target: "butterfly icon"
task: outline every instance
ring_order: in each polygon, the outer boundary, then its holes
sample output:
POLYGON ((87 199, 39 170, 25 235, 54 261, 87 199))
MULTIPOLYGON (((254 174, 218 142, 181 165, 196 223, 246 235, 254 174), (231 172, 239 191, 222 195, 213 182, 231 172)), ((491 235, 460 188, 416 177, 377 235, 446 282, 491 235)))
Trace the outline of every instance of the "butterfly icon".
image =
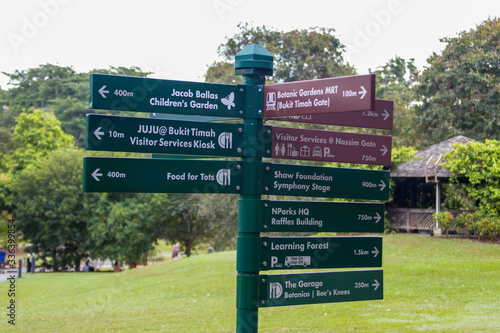
POLYGON ((231 110, 231 107, 235 107, 234 98, 235 98, 234 93, 235 92, 231 92, 227 97, 221 99, 221 102, 228 107, 228 110, 231 110))

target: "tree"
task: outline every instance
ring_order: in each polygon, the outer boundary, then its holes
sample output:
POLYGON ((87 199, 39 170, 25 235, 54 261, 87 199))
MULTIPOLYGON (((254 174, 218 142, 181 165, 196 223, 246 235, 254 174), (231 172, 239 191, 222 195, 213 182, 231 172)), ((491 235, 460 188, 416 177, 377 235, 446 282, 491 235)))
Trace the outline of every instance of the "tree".
POLYGON ((7 158, 6 156, 12 152, 14 146, 12 142, 12 134, 10 130, 4 127, 0 127, 0 170, 4 170, 5 171, 8 169, 7 158))
POLYGON ((168 196, 164 194, 137 193, 139 194, 105 194, 94 207, 94 213, 88 224, 88 240, 91 245, 88 250, 90 258, 108 259, 124 261, 130 264, 143 262, 148 252, 153 249, 153 245, 164 231, 163 218, 166 208, 169 204, 168 196))
POLYGON ((10 174, 6 173, 0 173, 0 212, 12 212, 13 208, 12 191, 12 178, 10 174))
POLYGON ((238 196, 230 194, 205 194, 201 199, 197 217, 206 221, 209 232, 212 235, 210 239, 211 244, 216 251, 222 251, 228 249, 236 249, 238 209, 238 196))
POLYGON ((421 104, 416 106, 416 124, 421 135, 417 145, 421 146, 430 145, 458 135, 463 135, 482 141, 486 139, 500 139, 500 121, 498 104, 500 106, 500 18, 486 20, 475 28, 467 32, 461 32, 457 37, 440 39, 446 44, 444 51, 439 55, 435 53, 428 59, 429 66, 424 70, 416 88, 421 104))
POLYGON ((44 64, 36 68, 32 68, 25 70, 17 70, 12 73, 7 73, 3 72, 3 74, 9 77, 9 85, 14 86, 5 93, 4 102, 14 117, 24 112, 35 109, 53 110, 62 123, 62 127, 65 132, 71 134, 80 140, 81 128, 75 129, 75 123, 81 122, 85 123, 85 113, 88 113, 88 75, 75 72, 72 67, 65 67, 49 64, 44 64))
POLYGON ((15 173, 29 166, 37 163, 39 159, 47 155, 48 152, 60 148, 67 148, 73 145, 74 138, 70 135, 64 133, 60 127, 60 123, 56 118, 52 112, 47 112, 37 109, 30 113, 23 113, 16 119, 17 123, 12 136, 12 142, 14 150, 10 159, 10 163, 9 168, 15 173))
POLYGON ((91 213, 92 204, 99 200, 100 194, 91 194, 83 193, 83 162, 84 151, 68 148, 61 148, 47 154, 46 158, 39 163, 37 168, 27 168, 21 171, 13 182, 13 190, 15 195, 17 228, 23 235, 26 241, 32 244, 34 252, 38 253, 41 258, 50 258, 52 267, 56 271, 75 266, 78 270, 80 260, 86 257, 88 245, 87 222, 91 213))
POLYGON ((236 83, 241 81, 234 76, 234 57, 245 46, 251 44, 258 44, 262 46, 274 56, 274 74, 270 81, 279 82, 284 82, 351 75, 356 73, 354 67, 344 62, 343 55, 345 47, 335 35, 335 30, 330 28, 312 28, 308 30, 294 30, 287 32, 272 30, 265 26, 259 27, 252 27, 247 24, 238 24, 240 31, 223 44, 219 46, 218 53, 224 60, 213 63, 208 69, 205 78, 207 82, 236 83))
POLYGON ((7 106, 6 97, 6 92, 0 89, 0 152, 0 170, 6 170, 5 164, 3 163, 4 159, 4 155, 9 152, 13 149, 12 140, 13 128, 15 125, 15 121, 14 112, 7 106))
POLYGON ((49 152, 59 148, 65 148, 72 147, 73 141, 73 137, 64 133, 60 127, 60 123, 51 112, 44 112, 38 109, 30 113, 23 113, 15 119, 17 123, 11 136, 8 132, 0 132, 8 140, 3 146, 5 151, 0 151, 1 160, 0 169, 5 171, 0 172, 0 210, 13 211, 15 202, 12 198, 12 182, 23 169, 36 166, 49 152))
POLYGON ((63 98, 74 97, 78 99, 83 99, 87 94, 84 83, 85 74, 78 74, 70 67, 65 67, 49 64, 45 64, 38 67, 25 70, 17 70, 10 74, 3 72, 2 73, 9 77, 9 84, 14 87, 7 91, 7 102, 10 107, 16 109, 20 112, 32 108, 45 108, 49 102, 57 98, 63 98))
POLYGON ((461 175, 467 177, 469 183, 464 186, 467 193, 476 203, 479 209, 490 215, 496 216, 500 216, 500 141, 494 140, 487 140, 483 143, 477 142, 469 142, 467 145, 457 144, 444 157, 445 162, 444 167, 456 175, 461 175))
POLYGON ((171 205, 166 209, 165 235, 168 240, 173 243, 180 242, 182 247, 189 258, 194 247, 199 243, 211 237, 209 230, 207 216, 199 215, 200 203, 203 195, 199 194, 183 195, 185 194, 170 195, 171 205))
POLYGON ((415 94, 413 88, 417 81, 419 72, 417 68, 414 64, 414 59, 405 60, 397 56, 389 60, 386 65, 380 67, 373 72, 376 76, 376 99, 394 100, 394 115, 393 119, 394 127, 392 134, 393 140, 393 146, 413 146, 416 138, 414 123, 414 109, 413 104, 415 101, 415 94))
MULTIPOLYGON (((1 246, 5 249, 7 249, 9 244, 9 220, 12 219, 12 215, 5 211, 0 210, 0 246, 1 246)), ((16 238, 18 235, 17 231, 14 235, 16 238)))

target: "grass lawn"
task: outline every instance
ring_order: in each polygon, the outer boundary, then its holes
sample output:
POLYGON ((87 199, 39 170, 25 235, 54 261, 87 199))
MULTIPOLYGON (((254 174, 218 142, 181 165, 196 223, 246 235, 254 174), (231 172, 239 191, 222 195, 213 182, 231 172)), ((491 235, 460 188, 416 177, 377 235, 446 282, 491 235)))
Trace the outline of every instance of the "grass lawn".
MULTIPOLYGON (((3 313, 0 318, 0 331, 73 332, 136 332, 140 331, 163 332, 235 332, 235 289, 236 285, 235 252, 224 252, 165 262, 119 273, 52 273, 27 275, 16 282, 16 328, 7 323, 8 283, 0 283, 0 304, 3 313)), ((500 332, 500 246, 455 239, 441 239, 415 235, 385 235, 384 239, 383 258, 384 280, 384 300, 266 308, 259 310, 259 331, 266 332, 500 332)))

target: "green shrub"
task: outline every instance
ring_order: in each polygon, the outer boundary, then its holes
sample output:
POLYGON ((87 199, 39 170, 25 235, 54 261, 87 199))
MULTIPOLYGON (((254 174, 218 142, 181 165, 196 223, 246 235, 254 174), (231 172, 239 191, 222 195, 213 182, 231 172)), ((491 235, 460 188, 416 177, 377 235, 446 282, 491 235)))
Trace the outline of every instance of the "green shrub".
POLYGON ((486 238, 490 240, 496 237, 500 236, 500 217, 483 211, 477 211, 473 213, 468 212, 460 214, 456 217, 457 227, 464 229, 470 234, 479 236, 479 238, 486 238))
POLYGON ((475 215, 476 213, 467 212, 463 212, 458 214, 455 219, 456 224, 457 228, 464 230, 466 230, 469 234, 474 233, 475 219, 475 215))
POLYGON ((449 212, 438 212, 440 213, 435 213, 434 212, 433 217, 438 223, 439 227, 444 229, 447 236, 448 236, 449 230, 452 224, 453 220, 453 215, 449 212))

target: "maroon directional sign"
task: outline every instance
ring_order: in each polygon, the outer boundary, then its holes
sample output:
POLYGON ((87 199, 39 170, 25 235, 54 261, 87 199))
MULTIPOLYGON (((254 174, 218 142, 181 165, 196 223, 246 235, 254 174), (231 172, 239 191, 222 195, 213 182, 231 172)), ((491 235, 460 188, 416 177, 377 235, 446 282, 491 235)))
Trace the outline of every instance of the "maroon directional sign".
POLYGON ((331 125, 355 127, 391 130, 393 129, 393 101, 375 99, 375 107, 373 111, 364 111, 342 112, 327 114, 314 114, 272 118, 272 120, 295 122, 320 124, 331 125))
POLYGON ((272 127, 272 142, 266 146, 266 150, 272 158, 303 160, 323 161, 349 163, 383 165, 391 165, 391 149, 392 137, 390 136, 359 134, 355 133, 339 132, 277 127, 272 127))
POLYGON ((316 114, 370 110, 374 110, 375 104, 375 74, 364 75, 332 78, 284 83, 264 86, 264 117, 278 117, 283 116, 316 114))

